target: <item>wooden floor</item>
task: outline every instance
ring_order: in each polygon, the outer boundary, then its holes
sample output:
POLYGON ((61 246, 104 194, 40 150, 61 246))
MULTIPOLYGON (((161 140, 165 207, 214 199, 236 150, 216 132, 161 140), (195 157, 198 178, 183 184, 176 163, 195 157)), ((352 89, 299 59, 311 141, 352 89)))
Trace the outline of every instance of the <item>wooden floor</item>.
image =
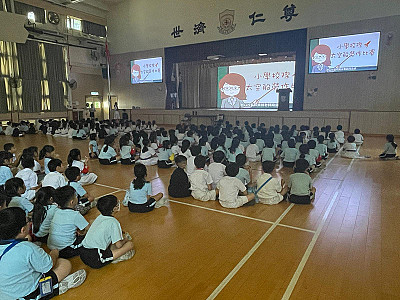
MULTIPOLYGON (((376 299, 400 299, 400 161, 381 161, 377 159, 385 141, 384 137, 367 137, 360 153, 373 156, 368 160, 354 160, 333 156, 327 160, 326 168, 313 175, 317 190, 316 199, 313 205, 301 206, 286 203, 270 206, 260 204, 250 207, 235 209, 224 209, 216 202, 202 202, 192 199, 172 199, 168 207, 163 207, 146 214, 131 214, 126 207, 116 214, 124 229, 132 235, 137 253, 132 260, 107 266, 99 271, 88 268, 77 258, 72 259, 74 271, 83 267, 88 273, 87 281, 80 287, 69 291, 58 299, 172 299, 376 299)), ((102 166, 96 161, 90 161, 91 170, 99 175, 97 183, 85 188, 97 197, 113 192, 121 201, 133 177, 133 166, 102 166)), ((67 138, 37 135, 20 138, 0 137, 3 142, 13 141, 20 150, 31 145, 53 144, 64 161, 70 149, 76 147, 87 153, 88 141, 73 141, 67 138)), ((161 192, 165 193, 172 170, 160 170, 156 167, 150 167, 148 179, 152 181, 154 193, 161 192)), ((99 213, 94 208, 86 217, 92 222, 99 213)), ((277 175, 288 179, 289 171, 277 170, 277 175)), ((258 175, 260 166, 254 166, 254 175, 258 175)))

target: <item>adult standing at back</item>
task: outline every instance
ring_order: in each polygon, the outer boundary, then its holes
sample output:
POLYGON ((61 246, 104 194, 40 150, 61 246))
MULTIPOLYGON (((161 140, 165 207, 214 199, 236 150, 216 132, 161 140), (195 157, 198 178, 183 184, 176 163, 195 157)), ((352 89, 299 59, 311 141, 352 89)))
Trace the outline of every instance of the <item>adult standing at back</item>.
POLYGON ((118 120, 120 119, 119 108, 118 109, 118 104, 119 103, 115 102, 114 107, 114 115, 113 119, 118 120))
POLYGON ((93 103, 92 103, 89 109, 90 118, 93 119, 95 118, 95 112, 96 110, 93 103))

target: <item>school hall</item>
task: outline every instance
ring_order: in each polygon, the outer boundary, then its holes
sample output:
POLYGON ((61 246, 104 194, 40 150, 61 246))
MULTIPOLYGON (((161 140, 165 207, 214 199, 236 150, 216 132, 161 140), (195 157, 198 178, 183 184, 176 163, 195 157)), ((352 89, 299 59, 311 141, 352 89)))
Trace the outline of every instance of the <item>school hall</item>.
POLYGON ((238 1, 85 0, 81 1, 0 0, 0 299, 99 299, 304 299, 400 299, 399 177, 400 97, 399 89, 400 3, 396 1, 340 0, 332 3, 309 0, 293 2, 251 0, 245 3, 238 1))

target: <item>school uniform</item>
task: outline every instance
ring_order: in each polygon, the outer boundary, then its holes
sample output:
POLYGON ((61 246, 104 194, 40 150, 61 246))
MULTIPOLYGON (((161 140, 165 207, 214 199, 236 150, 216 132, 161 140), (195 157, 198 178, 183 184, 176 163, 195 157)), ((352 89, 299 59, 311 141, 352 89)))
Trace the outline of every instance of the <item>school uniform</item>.
POLYGON ((8 206, 9 207, 18 207, 24 210, 26 214, 27 214, 32 211, 34 207, 32 203, 26 198, 21 196, 13 196, 8 206))
POLYGON ((191 149, 188 149, 184 152, 183 153, 181 149, 180 148, 179 155, 183 155, 184 156, 188 159, 192 156, 190 150, 191 149))
POLYGON ((23 180, 26 187, 26 189, 25 193, 20 196, 27 198, 28 200, 32 200, 35 196, 36 191, 31 188, 36 188, 38 185, 38 177, 37 175, 32 169, 28 168, 24 168, 24 169, 18 172, 15 177, 19 178, 23 180))
POLYGON ((100 164, 107 165, 113 164, 117 163, 117 162, 116 158, 117 154, 114 148, 110 146, 104 145, 103 146, 99 155, 99 160, 100 164), (107 150, 106 152, 106 148, 107 146, 107 150))
POLYGON ((225 157, 227 157, 228 151, 228 150, 221 146, 218 146, 216 150, 215 151, 215 152, 219 151, 223 152, 225 157))
POLYGON ((360 154, 358 153, 357 146, 355 143, 352 143, 346 142, 343 146, 341 153, 341 157, 348 158, 352 158, 350 159, 356 158, 360 158, 360 154))
POLYGON ((308 174, 304 173, 295 173, 290 175, 288 183, 288 187, 290 190, 289 201, 293 203, 300 204, 310 204, 313 196, 311 192, 312 184, 312 179, 308 174))
POLYGON ((355 142, 357 146, 362 145, 364 140, 363 136, 360 134, 353 134, 354 138, 355 138, 355 142))
POLYGON ((397 148, 393 147, 392 143, 388 142, 384 144, 384 152, 378 156, 381 158, 392 158, 396 157, 396 149, 397 148))
POLYGON ((92 224, 87 233, 82 243, 82 247, 80 251, 80 257, 84 263, 92 268, 98 269, 112 262, 113 260, 113 254, 110 248, 111 245, 123 240, 122 230, 119 222, 116 218, 109 216, 99 215, 92 224))
POLYGON ((250 144, 246 149, 246 155, 247 159, 251 162, 256 162, 261 160, 261 156, 257 154, 261 151, 260 150, 256 144, 250 144))
POLYGON ((51 172, 50 171, 48 168, 48 163, 53 159, 51 158, 45 157, 44 160, 44 171, 46 175, 51 172))
POLYGON ((262 162, 267 161, 276 161, 276 150, 273 148, 264 148, 262 151, 262 162))
POLYGON ((299 154, 299 150, 295 148, 285 148, 281 154, 282 159, 283 157, 283 166, 293 168, 295 164, 296 158, 297 158, 299 154))
POLYGON ((322 143, 319 143, 317 144, 315 149, 318 150, 319 153, 322 159, 326 159, 329 156, 327 147, 326 145, 322 143))
MULTIPOLYGON (((304 159, 308 161, 310 167, 314 165, 316 165, 316 161, 314 156, 312 156, 309 154, 305 154, 305 155, 304 159)), ((300 151, 298 155, 297 154, 296 160, 300 159, 301 153, 300 155, 300 151)))
POLYGON ((148 200, 147 196, 151 196, 152 194, 152 187, 150 182, 146 182, 142 188, 140 189, 136 189, 134 188, 134 184, 132 182, 130 183, 128 209, 132 212, 144 213, 152 211, 155 207, 156 201, 155 199, 151 197, 148 200))
POLYGON ((225 149, 229 149, 231 147, 233 139, 232 138, 228 138, 228 136, 225 141, 225 145, 224 143, 225 149))
POLYGON ((83 216, 79 212, 69 208, 63 209, 58 209, 54 214, 50 227, 49 235, 47 244, 50 250, 57 249, 59 250, 59 257, 64 258, 70 258, 79 255, 79 249, 84 236, 77 236, 76 233, 77 229, 84 230, 89 224, 83 216))
POLYGON ((67 185, 67 183, 64 176, 60 173, 56 171, 55 171, 47 174, 44 178, 42 182, 42 187, 50 186, 56 189, 63 186, 67 185))
POLYGON ((242 206, 248 202, 247 196, 238 196, 239 192, 246 192, 246 187, 239 179, 235 177, 225 176, 218 182, 217 187, 219 190, 219 201, 221 205, 226 208, 237 208, 242 206))
POLYGON ((168 192, 171 197, 178 198, 188 197, 191 195, 190 184, 189 179, 185 170, 178 167, 174 171, 171 176, 170 181, 168 188, 168 192))
MULTIPOLYGON (((49 276, 52 278, 53 292, 45 299, 49 299, 59 294, 58 281, 56 274, 52 271, 53 263, 51 257, 41 248, 25 239, 17 239, 18 243, 14 246, 1 258, 0 265, 0 282, 3 282, 0 286, 0 293, 3 299, 38 299, 40 294, 39 285, 39 280, 49 276)), ((4 253, 5 249, 11 245, 12 241, 0 241, 0 255, 4 253)))
POLYGON ((188 176, 189 176, 194 173, 194 172, 196 169, 195 163, 194 162, 195 158, 196 157, 192 156, 187 159, 187 161, 186 172, 188 176))
POLYGON ((173 145, 171 148, 172 153, 176 156, 177 155, 179 155, 180 151, 180 147, 177 145, 173 145))
POLYGON ((132 157, 131 150, 132 152, 132 147, 127 145, 125 145, 121 147, 120 152, 120 158, 121 164, 126 165, 130 165, 135 163, 135 160, 133 155, 132 157))
POLYGON ((0 186, 3 186, 7 180, 13 178, 13 175, 11 169, 7 166, 0 166, 0 186))
POLYGON ((283 140, 281 144, 281 149, 282 151, 290 146, 288 146, 288 141, 284 140, 283 140))
POLYGON ((201 146, 201 155, 207 157, 208 157, 209 153, 209 150, 207 146, 201 146))
POLYGON ((137 162, 147 166, 156 165, 158 160, 157 156, 153 156, 156 154, 155 150, 150 147, 148 147, 148 151, 144 152, 142 151, 140 154, 139 159, 137 162))
POLYGON ((278 145, 280 145, 283 139, 282 135, 280 133, 276 134, 274 132, 274 139, 273 137, 274 142, 278 145))
POLYGON ((203 201, 215 200, 216 198, 216 194, 215 190, 208 190, 208 184, 212 184, 213 180, 210 174, 206 171, 201 169, 196 169, 189 177, 190 183, 191 185, 192 195, 195 199, 203 201))
POLYGON ((257 180, 257 189, 260 189, 257 194, 260 203, 265 204, 272 205, 277 204, 283 200, 283 196, 279 193, 282 191, 282 187, 280 179, 272 177, 272 175, 268 173, 263 173, 257 180), (269 180, 261 189, 259 188, 268 180, 269 180))
POLYGON ((169 168, 172 166, 172 162, 169 159, 172 154, 172 150, 170 149, 159 148, 158 159, 158 163, 157 163, 159 168, 169 168))
POLYGON ((335 139, 339 142, 337 143, 343 144, 345 141, 345 136, 343 131, 339 130, 340 131, 336 131, 335 134, 335 139))
POLYGON ((215 189, 218 183, 226 174, 226 171, 225 173, 226 166, 221 163, 213 162, 208 167, 208 172, 211 176, 213 180, 212 186, 214 190, 215 189))
POLYGON ((261 152, 262 150, 265 146, 265 143, 263 139, 256 139, 256 144, 260 150, 261 152))
POLYGON ((336 140, 330 141, 332 140, 328 140, 327 145, 327 149, 328 153, 334 153, 338 152, 338 142, 336 140))
POLYGON ((35 172, 41 173, 42 172, 42 168, 39 162, 35 160, 34 161, 34 166, 32 170, 35 172))
POLYGON ((236 161, 236 159, 237 155, 242 154, 243 154, 243 150, 239 148, 236 148, 234 153, 233 154, 230 150, 227 154, 227 160, 232 163, 235 163, 236 161))
POLYGON ((314 149, 309 149, 309 155, 313 157, 315 161, 317 166, 319 166, 321 163, 320 164, 321 158, 318 150, 314 149))
POLYGON ((90 140, 89 142, 89 156, 92 158, 98 158, 99 154, 99 152, 98 145, 96 140, 90 140), (90 147, 90 146, 92 146, 92 150, 90 147))
POLYGON ((249 184, 250 182, 250 175, 249 171, 243 168, 239 168, 239 171, 235 178, 237 178, 245 185, 249 184))
POLYGON ((39 229, 37 233, 34 233, 35 236, 39 238, 43 238, 47 236, 48 236, 50 230, 50 226, 55 213, 59 208, 58 207, 56 204, 53 204, 45 206, 46 211, 46 215, 44 219, 40 225, 39 229))

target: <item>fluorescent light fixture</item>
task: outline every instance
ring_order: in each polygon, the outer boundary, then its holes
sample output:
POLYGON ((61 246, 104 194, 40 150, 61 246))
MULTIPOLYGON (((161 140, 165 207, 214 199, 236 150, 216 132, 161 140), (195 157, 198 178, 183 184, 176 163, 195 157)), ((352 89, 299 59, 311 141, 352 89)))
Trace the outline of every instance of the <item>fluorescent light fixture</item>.
POLYGON ((99 92, 95 92, 93 91, 89 93, 93 96, 98 96, 99 94, 99 92))
POLYGON ((34 12, 28 12, 27 16, 29 21, 33 23, 35 23, 35 16, 34 12))
POLYGON ((267 56, 269 54, 265 53, 260 53, 257 55, 262 56, 267 56))

